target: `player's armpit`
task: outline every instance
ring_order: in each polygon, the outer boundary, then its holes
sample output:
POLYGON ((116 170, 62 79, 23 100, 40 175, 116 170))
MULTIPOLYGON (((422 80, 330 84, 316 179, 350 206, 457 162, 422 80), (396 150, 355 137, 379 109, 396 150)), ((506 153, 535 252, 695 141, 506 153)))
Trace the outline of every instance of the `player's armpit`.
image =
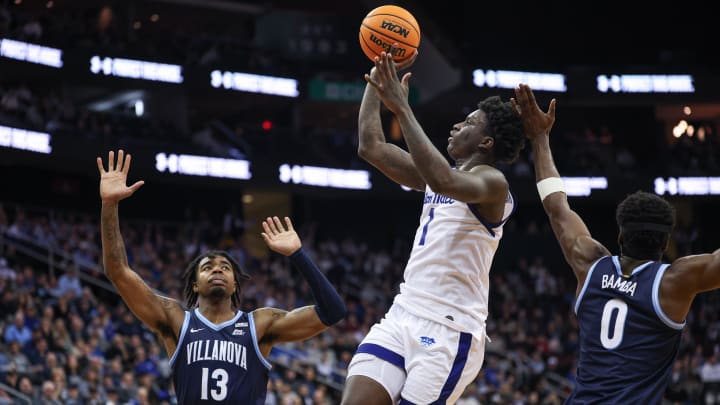
POLYGON ((322 323, 317 313, 314 305, 302 307, 289 312, 275 308, 261 308, 253 312, 259 342, 263 351, 264 346, 268 346, 268 353, 271 346, 278 343, 304 340, 314 336, 326 330, 328 326, 322 323))
POLYGON ((129 269, 112 278, 113 283, 118 290, 123 299, 135 316, 153 331, 160 334, 164 339, 171 338, 177 341, 177 335, 184 318, 184 310, 178 301, 171 298, 160 296, 150 289, 137 273, 129 269))

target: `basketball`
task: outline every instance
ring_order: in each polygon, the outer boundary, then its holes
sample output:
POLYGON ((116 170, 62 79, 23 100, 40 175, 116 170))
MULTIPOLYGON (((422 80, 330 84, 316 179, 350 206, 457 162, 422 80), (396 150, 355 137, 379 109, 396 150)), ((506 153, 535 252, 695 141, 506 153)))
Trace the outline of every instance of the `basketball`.
POLYGON ((363 20, 359 32, 359 42, 364 53, 371 61, 383 51, 389 51, 392 44, 397 42, 398 46, 393 55, 393 60, 399 63, 412 56, 419 45, 421 36, 419 26, 414 16, 404 8, 392 5, 385 5, 376 8, 369 12, 363 20))

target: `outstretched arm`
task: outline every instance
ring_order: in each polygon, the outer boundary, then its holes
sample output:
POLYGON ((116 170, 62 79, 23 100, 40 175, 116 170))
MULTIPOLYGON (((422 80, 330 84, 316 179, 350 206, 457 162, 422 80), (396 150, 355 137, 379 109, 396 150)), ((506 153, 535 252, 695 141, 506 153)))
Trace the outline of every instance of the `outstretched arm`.
POLYGON ((289 257, 294 267, 298 269, 310 286, 311 291, 316 301, 316 305, 302 307, 289 312, 274 308, 264 308, 254 311, 261 349, 264 354, 268 353, 275 343, 304 340, 322 332, 345 317, 347 310, 341 297, 302 249, 301 242, 289 218, 285 217, 286 229, 277 216, 266 220, 262 223, 264 231, 261 235, 271 250, 289 257))
MULTIPOLYGON (((418 190, 424 191, 425 185, 409 154, 401 148, 393 144, 386 142, 381 120, 381 101, 374 89, 369 83, 366 88, 361 102, 358 119, 359 144, 358 149, 358 155, 379 170, 389 178, 397 183, 418 190)), ((373 77, 377 74, 374 67, 366 78, 373 77)), ((416 55, 401 67, 406 67, 414 61, 416 55)))
POLYGON ((511 100, 512 105, 521 118, 523 125, 523 129, 531 144, 534 157, 536 180, 543 194, 549 193, 542 200, 542 204, 561 247, 566 260, 573 270, 578 280, 578 290, 583 286, 588 270, 592 263, 602 256, 609 255, 609 251, 601 244, 592 238, 586 224, 569 206, 566 193, 562 187, 562 181, 554 163, 549 142, 549 133, 554 123, 556 100, 552 100, 547 113, 543 112, 538 106, 533 93, 529 86, 521 84, 515 89, 516 99, 511 100))
POLYGON ((172 299, 156 295, 139 276, 129 267, 124 242, 120 232, 118 208, 119 201, 130 196, 145 183, 141 180, 127 188, 126 182, 131 160, 131 154, 125 155, 123 150, 119 150, 116 164, 114 152, 109 152, 108 169, 104 169, 101 157, 96 159, 100 175, 100 196, 102 201, 101 216, 101 231, 103 262, 105 274, 117 289, 125 302, 135 315, 152 330, 162 336, 169 353, 174 353, 177 342, 177 333, 184 318, 184 311, 178 302, 172 299))
POLYGON ((368 83, 375 91, 384 104, 394 113, 398 120, 412 160, 422 181, 428 185, 433 191, 467 203, 483 203, 494 200, 506 198, 508 185, 503 175, 498 170, 478 167, 469 172, 453 170, 449 163, 427 136, 414 115, 408 101, 410 73, 406 73, 400 81, 391 53, 382 52, 375 62, 375 75, 365 77, 368 83))
POLYGON ((665 313, 673 320, 677 322, 683 322, 690 309, 696 295, 703 292, 720 289, 720 248, 710 254, 701 254, 682 257, 674 261, 664 275, 660 287, 660 302, 665 313))

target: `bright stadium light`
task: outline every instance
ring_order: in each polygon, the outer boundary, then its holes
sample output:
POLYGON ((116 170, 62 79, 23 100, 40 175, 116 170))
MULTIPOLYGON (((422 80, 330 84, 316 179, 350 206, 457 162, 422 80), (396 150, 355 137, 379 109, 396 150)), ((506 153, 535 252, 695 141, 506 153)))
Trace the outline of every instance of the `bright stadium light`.
POLYGON ((321 187, 343 188, 350 189, 363 189, 368 190, 372 188, 372 184, 370 180, 370 172, 363 170, 351 170, 309 166, 282 164, 279 168, 279 180, 284 183, 300 184, 321 187))

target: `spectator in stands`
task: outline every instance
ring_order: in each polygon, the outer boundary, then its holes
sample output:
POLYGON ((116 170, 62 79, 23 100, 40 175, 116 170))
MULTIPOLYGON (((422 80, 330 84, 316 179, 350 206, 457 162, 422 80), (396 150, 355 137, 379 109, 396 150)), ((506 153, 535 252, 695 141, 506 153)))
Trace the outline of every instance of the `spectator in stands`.
POLYGON ((12 282, 14 282, 16 278, 16 272, 9 266, 6 258, 0 256, 0 278, 12 282))
POLYGON ((7 328, 5 332, 4 337, 6 343, 17 342, 22 346, 26 345, 32 338, 32 332, 25 324, 25 316, 23 310, 18 310, 14 316, 14 322, 7 328))
POLYGON ((718 360, 718 353, 714 352, 701 367, 700 374, 701 380, 703 384, 703 394, 702 396, 706 404, 720 404, 720 363, 718 360))
POLYGON ((49 380, 43 381, 42 388, 40 394, 36 398, 33 405, 63 405, 59 398, 59 393, 54 383, 49 380))
POLYGON ((71 265, 66 272, 61 275, 58 280, 57 294, 61 296, 68 296, 72 299, 79 298, 82 296, 82 288, 79 276, 79 271, 76 265, 71 265))

